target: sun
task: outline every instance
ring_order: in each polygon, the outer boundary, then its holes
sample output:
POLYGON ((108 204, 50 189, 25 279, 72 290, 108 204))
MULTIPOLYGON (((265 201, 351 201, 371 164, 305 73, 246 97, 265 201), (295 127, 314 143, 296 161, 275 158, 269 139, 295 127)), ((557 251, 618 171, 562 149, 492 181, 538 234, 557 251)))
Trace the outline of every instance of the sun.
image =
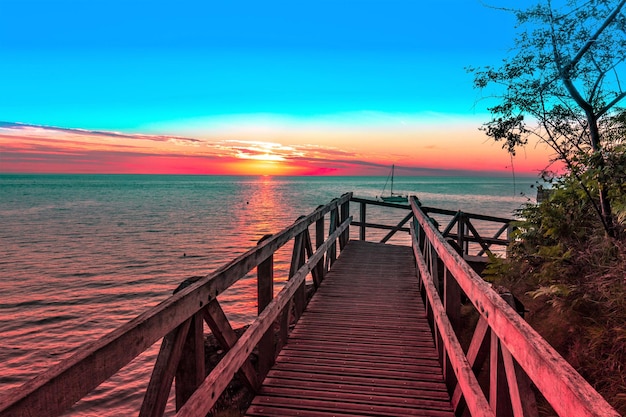
POLYGON ((249 159, 261 161, 272 162, 280 162, 285 161, 285 157, 275 154, 266 153, 264 154, 259 154, 251 155, 239 156, 243 159, 249 159))

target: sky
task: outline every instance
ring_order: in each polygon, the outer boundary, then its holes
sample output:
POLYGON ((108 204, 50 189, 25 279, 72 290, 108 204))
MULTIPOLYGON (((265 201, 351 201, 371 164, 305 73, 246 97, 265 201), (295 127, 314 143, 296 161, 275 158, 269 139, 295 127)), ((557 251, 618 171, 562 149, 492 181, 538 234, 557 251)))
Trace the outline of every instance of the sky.
POLYGON ((413 0, 218 1, 194 0, 0 0, 0 172, 227 174, 258 175, 386 175, 392 163, 398 175, 438 175, 465 173, 538 174, 549 163, 550 153, 544 146, 532 144, 513 158, 478 129, 488 119, 489 98, 474 88, 466 68, 500 63, 514 45, 514 15, 490 7, 527 7, 535 1, 492 0, 489 4, 476 0, 460 0, 429 2, 413 0))

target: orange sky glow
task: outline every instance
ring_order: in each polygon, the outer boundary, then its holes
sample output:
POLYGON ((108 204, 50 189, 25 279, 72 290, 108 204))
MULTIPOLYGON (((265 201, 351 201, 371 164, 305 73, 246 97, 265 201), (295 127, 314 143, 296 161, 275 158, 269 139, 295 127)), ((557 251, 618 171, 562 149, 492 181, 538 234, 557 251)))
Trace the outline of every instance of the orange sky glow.
MULTIPOLYGON (((511 158, 503 149, 474 127, 461 124, 445 127, 411 126, 376 128, 331 129, 327 127, 307 128, 290 127, 279 129, 260 129, 252 133, 234 130, 208 133, 192 132, 194 136, 178 136, 134 134, 45 127, 5 123, 0 126, 0 172, 63 173, 205 174, 210 175, 386 175, 390 165, 395 163, 401 175, 433 175, 463 171, 511 173, 511 158), (244 137, 255 137, 250 141, 244 137)), ((549 165, 549 152, 541 146, 529 146, 513 159, 513 167, 516 173, 536 174, 549 165)))

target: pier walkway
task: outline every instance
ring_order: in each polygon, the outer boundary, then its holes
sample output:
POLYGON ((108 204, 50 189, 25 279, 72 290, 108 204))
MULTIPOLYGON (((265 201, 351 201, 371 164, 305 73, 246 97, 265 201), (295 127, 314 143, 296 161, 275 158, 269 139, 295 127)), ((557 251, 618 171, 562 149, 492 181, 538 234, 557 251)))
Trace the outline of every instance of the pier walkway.
POLYGON ((253 416, 292 416, 359 415, 404 416, 426 415, 433 416, 453 416, 450 400, 420 294, 411 247, 356 241, 351 241, 333 266, 289 337, 289 343, 283 348, 246 415, 253 416))
POLYGON ((538 417, 536 395, 541 395, 544 414, 565 417, 619 417, 618 413, 524 320, 512 294, 497 292, 479 275, 486 262, 486 254, 505 254, 511 225, 508 219, 421 206, 415 196, 405 205, 355 198, 349 192, 297 220, 284 230, 261 238, 256 246, 210 274, 185 280, 172 296, 100 339, 84 345, 72 355, 25 384, 0 396, 0 417, 52 417, 70 413, 73 405, 158 342, 159 352, 137 413, 141 417, 158 417, 175 412, 177 417, 203 417, 209 415, 236 376, 255 397, 246 412, 250 416, 433 416, 538 417), (241 335, 233 329, 220 303, 224 292, 241 279, 256 279, 258 294, 258 314, 241 335), (216 365, 206 360, 205 330, 210 330, 225 354, 216 365), (275 268, 274 257, 283 265, 289 265, 289 271, 275 268), (358 221, 350 213, 350 204, 358 206, 358 221), (291 257, 282 250, 289 242, 292 246, 291 257))

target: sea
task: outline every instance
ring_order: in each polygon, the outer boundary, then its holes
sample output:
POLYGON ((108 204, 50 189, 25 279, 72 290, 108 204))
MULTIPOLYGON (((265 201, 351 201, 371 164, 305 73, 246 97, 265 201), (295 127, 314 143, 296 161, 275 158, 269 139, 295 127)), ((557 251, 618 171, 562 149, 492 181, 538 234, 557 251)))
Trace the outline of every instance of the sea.
MULTIPOLYGON (((254 246, 265 234, 278 232, 317 207, 347 192, 357 197, 377 199, 385 183, 385 177, 296 177, 240 176, 0 174, 0 396, 10 396, 12 390, 70 355, 78 348, 101 337, 167 298, 185 278, 207 274, 254 246)), ((521 206, 535 201, 537 177, 426 176, 395 178, 394 192, 416 195, 425 206, 512 218, 521 206)), ((153 346, 74 406, 67 414, 73 416, 106 416, 137 415, 160 343, 153 346)), ((249 323, 255 316, 256 282, 251 274, 219 298, 233 326, 239 327, 249 323)), ((277 256, 275 277, 283 283, 287 276, 290 248, 286 248, 277 256)), ((407 211, 393 215, 372 209, 372 214, 391 224, 404 216, 407 211)), ((368 232, 367 239, 380 240, 380 232, 368 232)), ((351 203, 351 213, 358 220, 358 204, 351 203)), ((410 242, 406 235, 397 237, 401 245, 410 242)), ((174 413, 171 399, 166 414, 174 413)), ((358 231, 353 228, 351 238, 358 238, 358 231)))

